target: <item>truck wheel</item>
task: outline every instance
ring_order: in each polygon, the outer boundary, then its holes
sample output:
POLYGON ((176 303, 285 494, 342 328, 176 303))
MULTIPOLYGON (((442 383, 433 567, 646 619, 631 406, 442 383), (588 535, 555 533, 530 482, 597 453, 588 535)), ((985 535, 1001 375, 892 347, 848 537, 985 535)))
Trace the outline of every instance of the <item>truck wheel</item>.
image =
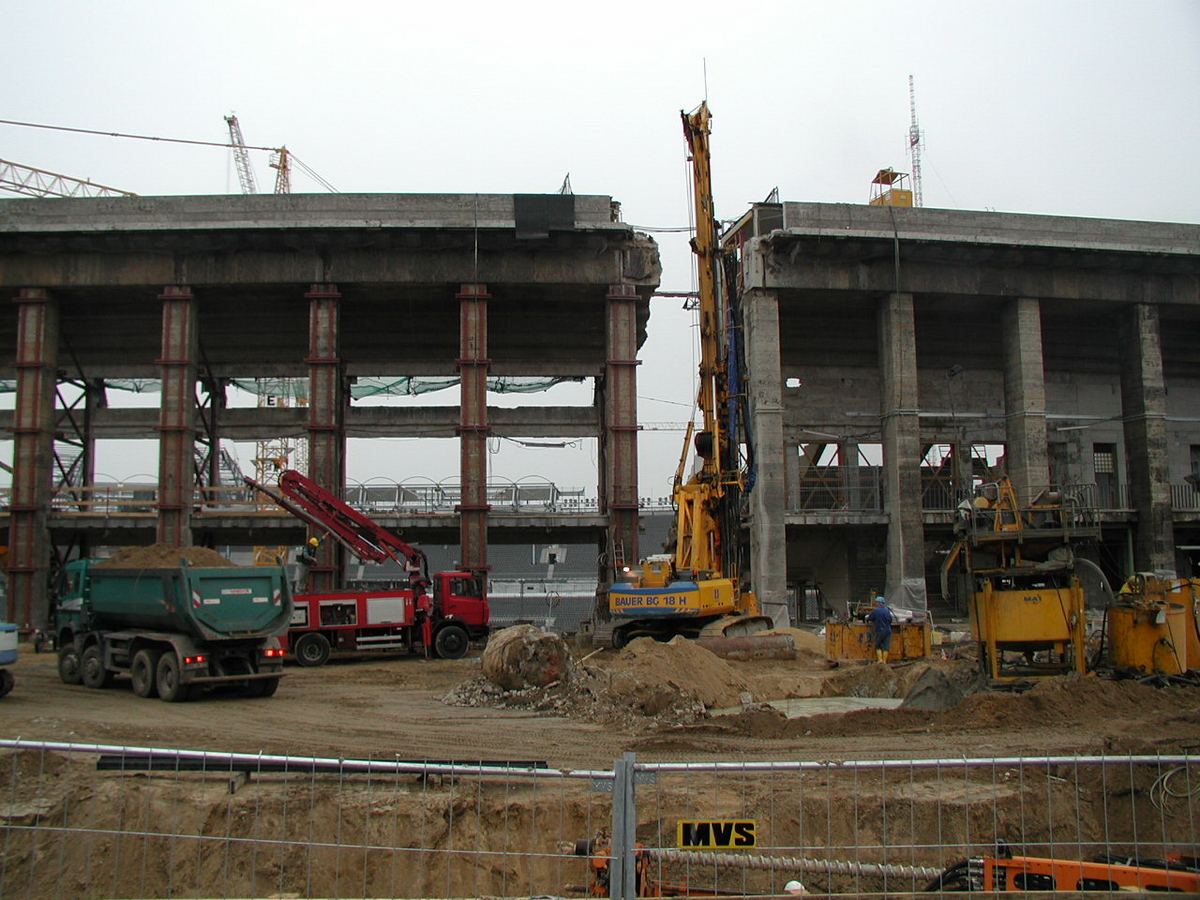
POLYGON ((249 695, 252 697, 265 698, 273 696, 277 691, 281 678, 279 677, 273 677, 273 678, 258 680, 251 683, 249 695))
POLYGON ((469 645, 469 638, 465 629, 458 625, 451 624, 445 626, 438 631, 434 639, 434 647, 437 657, 444 659, 459 659, 466 655, 469 645))
POLYGON ((160 650, 142 649, 135 654, 130 670, 133 692, 138 696, 144 698, 151 698, 157 696, 157 669, 161 654, 160 650))
POLYGON ((82 683, 82 676, 80 654, 72 641, 58 651, 58 668, 60 679, 63 683, 70 685, 78 685, 82 683))
POLYGON ((164 652, 158 662, 156 673, 156 684, 159 698, 167 702, 179 702, 189 699, 190 690, 182 684, 179 659, 174 652, 164 652))
POLYGON ((105 667, 100 646, 92 645, 85 650, 81 658, 81 675, 82 683, 89 688, 100 689, 110 687, 114 675, 105 667))
POLYGON ((11 692, 15 684, 15 677, 6 669, 0 669, 0 698, 11 692))
POLYGON ((292 649, 297 662, 302 666, 313 667, 324 665, 328 661, 331 651, 330 643, 324 635, 316 632, 303 634, 297 641, 292 649))

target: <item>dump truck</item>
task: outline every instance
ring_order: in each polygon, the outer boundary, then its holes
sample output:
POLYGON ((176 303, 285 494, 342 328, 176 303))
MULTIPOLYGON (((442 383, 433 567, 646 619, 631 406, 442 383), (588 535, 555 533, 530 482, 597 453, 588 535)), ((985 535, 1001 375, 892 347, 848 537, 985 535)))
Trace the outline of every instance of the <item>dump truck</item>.
POLYGON ((106 567, 93 558, 68 562, 57 596, 54 619, 59 674, 62 682, 101 689, 110 686, 117 676, 129 676, 134 694, 173 702, 190 700, 206 688, 224 685, 239 687, 250 697, 273 696, 281 679, 284 652, 279 637, 287 628, 294 604, 284 567, 189 566, 183 558, 177 567, 131 568, 106 567))

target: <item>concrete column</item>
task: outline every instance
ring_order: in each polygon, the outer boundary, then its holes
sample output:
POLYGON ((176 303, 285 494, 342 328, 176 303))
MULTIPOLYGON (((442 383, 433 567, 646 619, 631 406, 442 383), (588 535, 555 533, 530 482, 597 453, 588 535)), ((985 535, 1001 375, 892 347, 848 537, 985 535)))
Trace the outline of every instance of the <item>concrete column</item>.
POLYGON ((22 289, 14 299, 18 306, 17 342, 15 364, 17 387, 13 423, 14 455, 8 543, 8 621, 24 628, 46 628, 49 619, 48 574, 53 549, 47 521, 50 506, 59 333, 59 306, 47 290, 36 288, 22 289))
POLYGON ((198 350, 196 299, 187 285, 165 286, 158 299, 162 301, 161 357, 157 362, 160 367, 162 390, 159 420, 159 476, 157 542, 176 547, 190 546, 193 542, 190 520, 195 488, 194 448, 195 444, 195 390, 198 350))
POLYGON ((606 356, 602 410, 601 463, 601 498, 608 517, 608 546, 606 580, 612 580, 615 567, 623 562, 636 563, 639 558, 639 512, 637 438, 637 306, 639 297, 630 285, 610 285, 606 307, 606 356))
POLYGON ((492 298, 484 284, 463 284, 457 296, 460 302, 460 352, 457 362, 460 375, 460 421, 457 428, 460 446, 460 472, 461 492, 459 505, 461 565, 473 568, 487 568, 487 530, 490 507, 487 496, 487 440, 490 433, 487 405, 487 377, 490 367, 487 338, 488 301, 492 298))
POLYGON ((1163 367, 1158 309, 1155 304, 1141 303, 1133 306, 1125 313, 1121 329, 1121 386, 1125 444, 1132 501, 1137 514, 1135 570, 1170 573, 1173 578, 1176 571, 1172 508, 1170 495, 1166 389, 1163 367))
POLYGON ((787 586, 786 496, 789 473, 783 422, 782 375, 778 297, 774 291, 758 289, 748 291, 741 297, 746 361, 748 406, 755 451, 756 468, 753 488, 749 496, 750 524, 750 562, 752 582, 764 614, 771 616, 777 627, 790 627, 787 586))
MULTIPOLYGON (((346 388, 340 351, 340 310, 341 296, 336 284, 314 284, 304 296, 309 302, 309 347, 307 359, 310 395, 306 428, 309 448, 309 478, 340 498, 344 497, 346 477, 344 424, 346 400, 346 388)), ((342 550, 335 541, 328 540, 323 542, 309 571, 306 589, 313 594, 337 589, 341 582, 342 550)))
POLYGON ((890 518, 887 536, 887 567, 885 595, 889 603, 897 606, 920 609, 928 608, 924 576, 924 546, 919 463, 921 458, 916 348, 913 297, 907 293, 891 293, 882 301, 879 310, 879 350, 882 392, 883 480, 884 508, 890 518))
POLYGON ((1030 298, 1019 298, 1006 304, 1002 319, 1008 474, 1013 482, 1022 503, 1029 503, 1049 482, 1043 347, 1039 300, 1030 298))

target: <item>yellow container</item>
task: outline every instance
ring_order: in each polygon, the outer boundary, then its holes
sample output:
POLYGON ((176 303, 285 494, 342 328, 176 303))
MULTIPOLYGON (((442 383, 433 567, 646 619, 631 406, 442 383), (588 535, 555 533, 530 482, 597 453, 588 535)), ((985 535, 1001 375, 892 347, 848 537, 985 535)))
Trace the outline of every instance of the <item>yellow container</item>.
POLYGON ((1138 607, 1115 606, 1108 610, 1107 640, 1110 665, 1117 671, 1150 674, 1178 675, 1187 669, 1188 622, 1187 609, 1181 604, 1172 603, 1138 607))
MULTIPOLYGON (((831 661, 875 660, 875 653, 871 638, 871 625, 863 622, 827 622, 826 627, 826 658, 831 661)), ((893 625, 893 635, 887 661, 922 659, 930 656, 932 641, 932 630, 929 623, 907 622, 893 625)))

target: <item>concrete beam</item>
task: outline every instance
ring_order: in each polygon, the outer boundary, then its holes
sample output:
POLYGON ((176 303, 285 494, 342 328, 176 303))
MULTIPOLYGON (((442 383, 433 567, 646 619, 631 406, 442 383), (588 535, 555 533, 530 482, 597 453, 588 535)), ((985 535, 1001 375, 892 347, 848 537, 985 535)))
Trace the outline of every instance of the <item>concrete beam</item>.
MULTIPOLYGON (((355 438, 386 437, 453 437, 458 423, 459 407, 352 407, 346 411, 345 430, 347 436, 355 438)), ((493 434, 505 437, 528 438, 563 438, 596 437, 600 431, 594 408, 568 406, 505 408, 488 406, 488 420, 493 434)), ((218 429, 221 439, 237 441, 253 441, 305 436, 308 410, 302 407, 280 408, 240 408, 222 408, 218 429)), ((90 434, 94 439, 113 440, 155 439, 154 429, 159 420, 156 408, 96 408, 90 411, 90 434)), ((0 432, 11 431, 14 420, 13 410, 0 411, 0 432)), ((198 417, 194 427, 201 428, 198 417)))

